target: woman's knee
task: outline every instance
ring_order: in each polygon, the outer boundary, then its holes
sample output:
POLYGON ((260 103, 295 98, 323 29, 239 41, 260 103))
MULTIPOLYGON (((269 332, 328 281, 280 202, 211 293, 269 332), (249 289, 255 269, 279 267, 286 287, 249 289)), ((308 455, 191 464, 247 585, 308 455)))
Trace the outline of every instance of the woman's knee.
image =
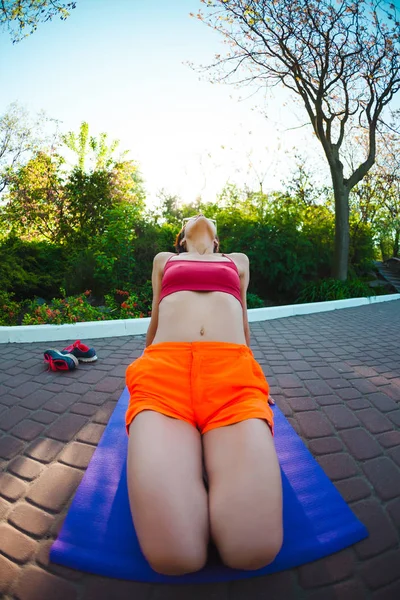
POLYGON ((238 546, 227 546, 224 548, 219 548, 219 552, 222 560, 226 566, 234 569, 247 570, 257 570, 267 566, 274 561, 282 546, 282 537, 277 536, 276 539, 269 539, 262 543, 254 544, 251 543, 247 544, 242 543, 238 546))
POLYGON ((207 560, 207 549, 200 546, 193 549, 184 551, 181 549, 177 551, 172 550, 165 554, 160 554, 146 557, 153 570, 160 574, 172 576, 178 576, 198 571, 202 569, 205 565, 207 560))

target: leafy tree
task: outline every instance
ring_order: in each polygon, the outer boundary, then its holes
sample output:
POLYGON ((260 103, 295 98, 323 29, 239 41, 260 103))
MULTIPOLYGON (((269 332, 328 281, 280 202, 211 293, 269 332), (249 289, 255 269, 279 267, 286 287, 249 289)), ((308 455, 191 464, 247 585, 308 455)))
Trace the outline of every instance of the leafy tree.
POLYGON ((38 152, 28 163, 13 172, 9 169, 9 191, 6 197, 8 202, 4 209, 4 217, 12 228, 27 240, 38 239, 46 239, 50 241, 59 242, 63 238, 67 226, 68 214, 67 199, 65 193, 63 176, 61 170, 63 159, 57 155, 50 156, 44 152, 38 152))
POLYGON ((349 193, 363 178, 374 163, 376 155, 376 133, 383 119, 384 110, 400 87, 400 25, 394 4, 372 0, 282 0, 201 0, 206 7, 206 12, 199 11, 198 17, 223 35, 231 48, 226 56, 216 55, 216 62, 206 68, 219 81, 233 82, 242 85, 274 86, 281 83, 294 93, 305 109, 314 132, 322 146, 330 171, 335 200, 335 246, 333 275, 342 281, 347 278, 350 237, 349 222, 349 193), (356 125, 365 129, 368 135, 368 150, 354 171, 346 174, 344 170, 342 148, 344 141, 350 139, 356 125))
POLYGON ((37 28, 40 22, 47 22, 57 15, 63 21, 70 15, 70 11, 76 7, 76 2, 60 2, 57 0, 1 0, 0 5, 0 27, 8 29, 13 43, 20 41, 34 32, 37 28))
MULTIPOLYGON (((89 135, 89 126, 87 122, 82 122, 78 133, 68 132, 60 137, 67 148, 77 155, 78 162, 77 163, 78 168, 85 172, 87 160, 91 159, 93 170, 106 170, 112 168, 117 161, 114 156, 113 155, 119 144, 119 140, 114 140, 108 145, 108 135, 104 132, 100 134, 98 138, 89 135)), ((127 154, 126 150, 118 160, 118 163, 127 154)))
POLYGON ((7 108, 5 112, 0 118, 0 193, 4 191, 7 185, 9 173, 28 161, 36 151, 45 147, 56 144, 56 135, 45 134, 44 129, 50 120, 41 112, 35 119, 31 118, 27 111, 20 105, 16 101, 7 108))

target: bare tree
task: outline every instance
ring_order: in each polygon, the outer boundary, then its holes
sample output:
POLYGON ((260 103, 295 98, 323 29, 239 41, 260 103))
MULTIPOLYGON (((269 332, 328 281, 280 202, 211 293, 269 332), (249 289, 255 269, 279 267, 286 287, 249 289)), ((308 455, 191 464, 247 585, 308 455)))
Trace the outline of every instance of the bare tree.
POLYGON ((206 7, 196 16, 222 34, 230 47, 226 56, 216 55, 216 62, 204 68, 215 80, 242 85, 274 86, 282 84, 297 96, 305 109, 314 132, 322 146, 330 171, 335 200, 335 253, 333 265, 333 276, 342 280, 347 279, 349 248, 349 193, 374 164, 376 153, 376 134, 384 119, 384 110, 400 87, 400 26, 394 4, 377 0, 200 0, 206 7), (368 131, 368 150, 354 170, 345 172, 341 149, 344 141, 350 140, 356 126, 368 131))
POLYGON ((65 20, 70 14, 70 11, 76 7, 76 2, 60 2, 57 0, 0 0, 0 28, 7 28, 14 44, 31 34, 37 29, 39 22, 45 22, 51 20, 54 16, 59 16, 61 20, 65 20))

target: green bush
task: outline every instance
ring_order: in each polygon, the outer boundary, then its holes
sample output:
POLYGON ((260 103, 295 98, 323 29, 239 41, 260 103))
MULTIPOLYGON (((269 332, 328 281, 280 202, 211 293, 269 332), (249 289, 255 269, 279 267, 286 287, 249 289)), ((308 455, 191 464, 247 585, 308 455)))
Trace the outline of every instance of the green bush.
POLYGON ((257 294, 251 293, 247 293, 247 308, 251 309, 256 308, 261 308, 265 306, 265 304, 263 300, 257 294))
POLYGON ((63 284, 66 265, 66 249, 44 241, 34 241, 28 242, 11 235, 0 243, 0 290, 7 292, 13 292, 17 300, 31 299, 35 296, 50 298, 59 294, 60 288, 63 284))
POLYGON ((297 298, 296 303, 320 302, 323 301, 338 300, 350 298, 366 297, 384 294, 388 292, 382 287, 372 289, 367 283, 359 279, 352 279, 344 281, 329 278, 321 280, 309 282, 305 284, 297 298))
POLYGON ((0 326, 11 326, 18 325, 20 316, 22 309, 22 305, 14 300, 14 294, 0 291, 0 326))
POLYGON ((70 296, 62 299, 53 299, 50 304, 41 302, 37 299, 30 302, 22 321, 22 325, 55 324, 74 323, 79 322, 104 320, 113 318, 110 313, 93 306, 89 303, 88 298, 90 291, 88 291, 83 294, 75 297, 70 296))

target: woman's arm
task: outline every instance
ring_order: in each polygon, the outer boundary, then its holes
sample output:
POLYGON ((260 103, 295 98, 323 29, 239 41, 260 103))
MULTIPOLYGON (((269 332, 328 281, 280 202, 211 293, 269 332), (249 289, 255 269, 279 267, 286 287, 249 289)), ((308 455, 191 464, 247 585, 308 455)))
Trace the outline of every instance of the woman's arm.
POLYGON ((163 271, 166 261, 170 254, 169 252, 160 252, 153 258, 152 283, 153 294, 151 319, 146 336, 146 347, 152 344, 158 328, 159 304, 159 298, 160 296, 163 271))
POLYGON ((249 260, 246 254, 240 253, 234 253, 230 256, 234 257, 239 264, 239 269, 241 285, 241 297, 243 309, 243 319, 244 333, 247 346, 251 347, 250 346, 250 330, 248 321, 247 308, 247 291, 250 279, 249 264, 249 260))

